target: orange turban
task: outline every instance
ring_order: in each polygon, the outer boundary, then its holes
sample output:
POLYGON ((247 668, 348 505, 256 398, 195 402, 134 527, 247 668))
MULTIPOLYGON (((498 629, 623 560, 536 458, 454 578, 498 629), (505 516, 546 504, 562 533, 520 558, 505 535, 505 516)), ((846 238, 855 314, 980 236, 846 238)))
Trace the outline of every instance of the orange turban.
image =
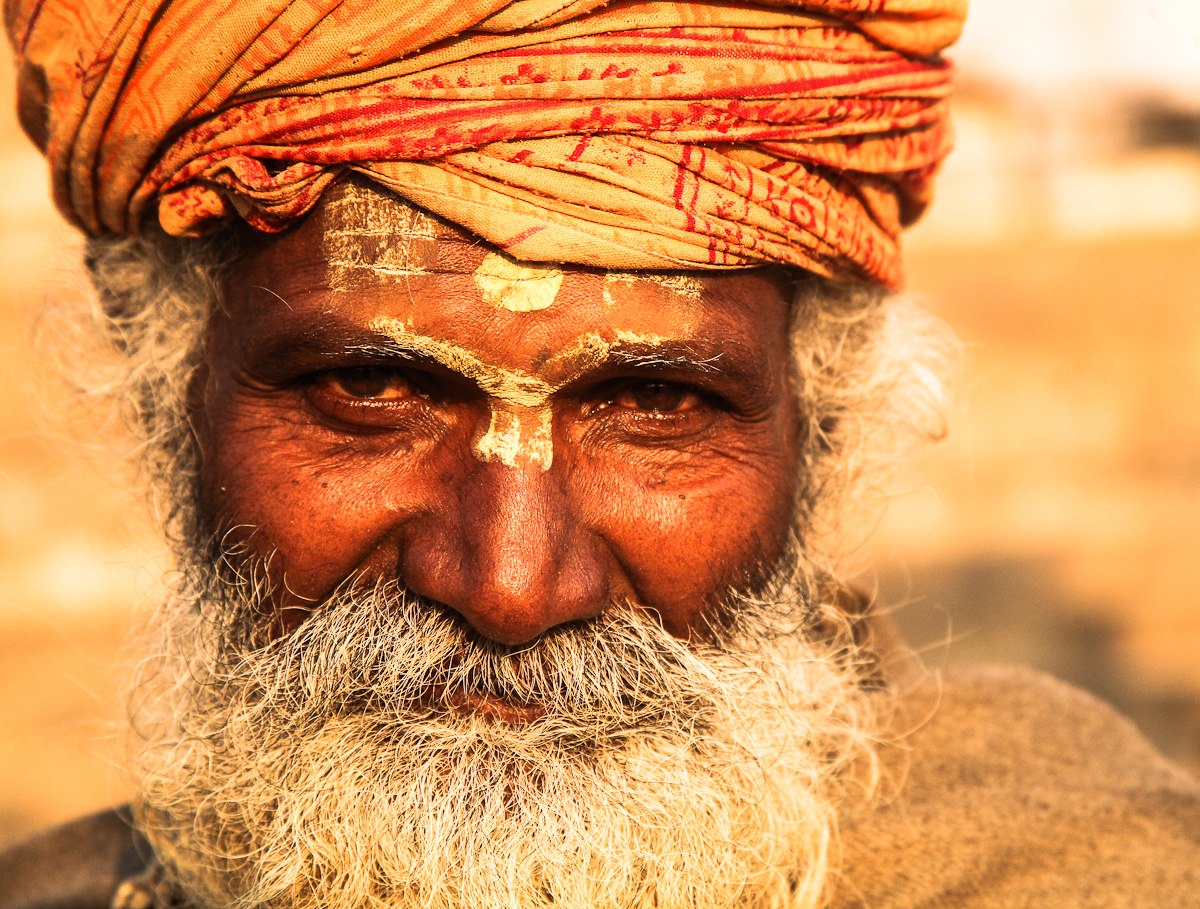
POLYGON ((900 281, 897 235, 926 205, 932 173, 948 149, 949 65, 937 54, 958 36, 967 0, 419 0, 4 0, 6 24, 17 53, 21 122, 48 155, 57 205, 89 234, 134 233, 155 205, 161 226, 174 235, 203 235, 238 214, 262 230, 278 230, 309 209, 332 182, 349 171, 362 172, 414 202, 466 227, 517 258, 623 268, 702 268, 782 261, 826 275, 892 285, 900 281))

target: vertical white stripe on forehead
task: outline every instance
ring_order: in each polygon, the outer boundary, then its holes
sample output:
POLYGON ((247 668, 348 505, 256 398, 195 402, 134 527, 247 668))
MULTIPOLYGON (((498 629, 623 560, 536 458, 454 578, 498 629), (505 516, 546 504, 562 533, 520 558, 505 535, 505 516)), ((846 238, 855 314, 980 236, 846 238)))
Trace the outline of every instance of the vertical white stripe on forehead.
POLYGON ((364 273, 384 278, 406 277, 427 274, 436 254, 437 236, 433 219, 423 211, 398 197, 352 183, 342 185, 324 208, 325 229, 322 240, 323 251, 329 272, 329 285, 334 290, 348 290, 356 277, 361 279, 364 273))
POLYGON ((473 442, 472 451, 481 462, 500 462, 509 467, 535 467, 543 471, 548 470, 553 462, 553 413, 549 402, 534 406, 515 405, 493 400, 490 406, 490 416, 488 428, 473 442))
POLYGON ((459 344, 431 337, 412 330, 400 320, 380 317, 371 322, 372 328, 389 336, 415 351, 474 381, 488 397, 489 419, 487 427, 472 441, 472 452, 481 462, 497 462, 509 467, 533 467, 544 471, 549 469, 553 461, 552 426, 552 409, 548 399, 556 388, 544 380, 523 371, 485 362, 474 352, 459 344))

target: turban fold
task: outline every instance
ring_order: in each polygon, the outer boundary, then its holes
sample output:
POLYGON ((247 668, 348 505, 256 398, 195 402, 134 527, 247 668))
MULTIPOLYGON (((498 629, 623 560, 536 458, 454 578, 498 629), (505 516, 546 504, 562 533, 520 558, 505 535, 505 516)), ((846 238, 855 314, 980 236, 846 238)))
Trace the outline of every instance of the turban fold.
POLYGON ((829 276, 895 285, 900 279, 897 234, 925 208, 935 166, 948 150, 949 65, 938 54, 959 32, 967 0, 688 0, 419 0, 4 0, 5 19, 18 59, 19 111, 25 129, 48 155, 57 206, 91 235, 136 233, 150 213, 173 235, 203 235, 238 215, 261 230, 278 231, 309 209, 332 182, 354 170, 521 258, 621 268, 706 268, 781 261, 829 276))

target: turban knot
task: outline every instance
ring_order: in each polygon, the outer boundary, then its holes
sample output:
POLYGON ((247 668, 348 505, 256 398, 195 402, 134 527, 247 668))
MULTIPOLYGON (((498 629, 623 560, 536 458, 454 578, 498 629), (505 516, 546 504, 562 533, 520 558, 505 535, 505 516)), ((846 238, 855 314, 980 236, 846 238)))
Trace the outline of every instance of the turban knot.
POLYGON ((829 276, 893 285, 899 281, 898 233, 925 208, 933 171, 948 149, 949 65, 938 55, 959 33, 966 0, 420 0, 5 0, 5 20, 18 57, 19 111, 25 128, 48 155, 56 203, 70 219, 90 234, 136 233, 152 214, 170 234, 200 236, 239 216, 261 230, 278 231, 313 206, 330 183, 355 170, 414 202, 469 229, 517 258, 621 268, 680 269, 786 262, 829 276))

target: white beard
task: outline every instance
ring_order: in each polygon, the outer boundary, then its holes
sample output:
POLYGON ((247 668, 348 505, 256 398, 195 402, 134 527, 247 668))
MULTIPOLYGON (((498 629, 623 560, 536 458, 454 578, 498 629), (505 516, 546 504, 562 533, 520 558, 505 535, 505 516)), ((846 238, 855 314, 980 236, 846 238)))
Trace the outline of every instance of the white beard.
POLYGON ((697 909, 819 906, 828 873, 840 776, 849 762, 869 752, 868 699, 845 639, 817 644, 798 632, 744 631, 719 646, 684 645, 634 609, 615 607, 595 621, 553 629, 528 648, 509 648, 482 640, 450 612, 388 584, 336 594, 290 635, 262 646, 236 642, 231 630, 262 607, 254 596, 242 596, 241 618, 229 619, 230 592, 178 598, 163 620, 151 671, 135 691, 137 819, 178 891, 200 907, 495 909, 697 909), (528 722, 508 722, 455 710, 454 693, 474 691, 540 708, 541 715, 528 722))

